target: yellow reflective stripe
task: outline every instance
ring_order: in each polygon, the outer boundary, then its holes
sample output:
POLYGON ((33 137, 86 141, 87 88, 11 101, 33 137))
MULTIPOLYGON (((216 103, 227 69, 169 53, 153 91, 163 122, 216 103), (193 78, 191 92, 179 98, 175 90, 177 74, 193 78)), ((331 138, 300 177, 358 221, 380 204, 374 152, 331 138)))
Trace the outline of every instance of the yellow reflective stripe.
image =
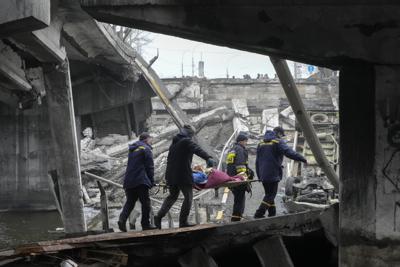
POLYGON ((271 204, 267 202, 263 201, 262 200, 262 204, 266 205, 268 207, 275 207, 275 204, 271 204))
POLYGON ((265 145, 270 145, 277 144, 280 142, 277 140, 272 140, 268 142, 261 141, 263 142, 260 142, 259 146, 260 144, 260 146, 265 145))
POLYGON ((232 218, 235 218, 242 219, 243 217, 235 215, 231 215, 232 218))
POLYGON ((229 164, 233 164, 236 156, 236 153, 232 152, 229 152, 227 155, 226 159, 226 163, 229 164))
POLYGON ((143 146, 139 146, 139 147, 132 151, 131 149, 131 152, 136 152, 140 150, 144 150, 146 148, 143 146))
POLYGON ((237 166, 236 165, 236 170, 238 173, 242 172, 246 172, 247 168, 245 166, 241 165, 237 166))
POLYGON ((144 146, 140 146, 135 150, 133 151, 135 152, 140 150, 144 150, 146 148, 144 146))

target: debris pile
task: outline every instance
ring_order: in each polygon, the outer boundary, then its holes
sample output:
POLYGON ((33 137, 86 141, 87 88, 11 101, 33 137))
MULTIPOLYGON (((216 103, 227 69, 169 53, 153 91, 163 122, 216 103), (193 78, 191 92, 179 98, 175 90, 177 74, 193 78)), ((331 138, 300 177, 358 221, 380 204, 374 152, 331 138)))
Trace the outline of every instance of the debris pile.
MULTIPOLYGON (((249 134, 248 148, 250 161, 254 162, 257 146, 267 128, 271 129, 277 125, 282 125, 286 132, 286 139, 294 142, 294 148, 304 152, 307 147, 302 136, 297 131, 295 117, 290 107, 282 109, 276 108, 265 109, 259 114, 253 114, 249 112, 246 99, 232 99, 232 109, 225 106, 216 108, 193 117, 192 124, 195 128, 197 136, 201 136, 207 146, 212 148, 214 154, 220 156, 226 142, 236 133, 243 131, 249 134)), ((127 136, 113 134, 100 139, 93 139, 93 135, 90 129, 85 129, 84 134, 85 138, 81 142, 81 161, 83 171, 89 171, 115 183, 122 184, 128 159, 127 155, 129 143, 135 142, 137 139, 128 140, 127 136)), ((168 150, 172 139, 178 131, 177 126, 163 114, 155 114, 149 119, 147 127, 153 138, 153 151, 155 170, 155 182, 163 185, 167 161, 168 150)), ((125 200, 125 194, 121 188, 101 182, 107 191, 110 211, 110 224, 116 223, 121 208, 125 200)), ((83 179, 84 185, 87 189, 89 200, 86 204, 97 210, 100 209, 99 193, 96 181, 84 175, 83 179)), ((196 208, 207 212, 200 211, 209 222, 215 212, 210 207, 221 210, 221 202, 210 204, 213 200, 210 194, 207 201, 199 200, 200 205, 196 208)), ((152 206, 156 211, 168 193, 165 187, 156 187, 151 190, 152 206)), ((315 122, 317 128, 330 128, 336 123, 333 112, 328 121, 317 121, 321 116, 315 116, 315 122)), ((297 171, 304 171, 299 165, 287 162, 285 177, 297 176, 297 171)), ((94 227, 99 227, 101 218, 97 215, 88 224, 94 227)), ((132 216, 134 222, 139 217, 140 212, 137 206, 132 216)), ((194 156, 193 165, 205 164, 203 160, 194 156)), ((172 209, 171 214, 174 219, 178 216, 179 209, 172 209)), ((87 214, 98 214, 98 211, 88 210, 87 214)), ((176 207, 180 206, 181 200, 177 200, 176 207)), ((306 179, 308 187, 312 179, 306 179)), ((195 196, 203 193, 195 192, 195 196)), ((320 198, 321 193, 314 196, 320 198)), ((296 185, 292 183, 287 188, 296 185)), ((327 194, 323 196, 324 200, 327 194)))
MULTIPOLYGON (((126 165, 128 160, 127 156, 129 143, 137 141, 137 138, 130 140, 125 136, 114 134, 101 138, 93 139, 93 133, 91 128, 86 128, 83 132, 84 137, 81 141, 81 170, 90 172, 101 176, 108 180, 121 184, 125 173, 126 165)), ((234 116, 234 112, 223 106, 214 109, 196 116, 192 117, 192 123, 196 130, 196 134, 204 138, 208 146, 213 148, 216 154, 220 153, 223 145, 233 132, 232 120, 234 116)), ((155 183, 163 183, 167 160, 168 149, 175 134, 178 133, 178 128, 171 122, 167 125, 160 126, 154 125, 149 125, 149 131, 153 137, 153 151, 155 170, 155 183)), ((84 191, 87 191, 88 201, 86 201, 86 213, 90 226, 95 227, 99 227, 100 218, 93 209, 100 209, 100 203, 99 192, 96 181, 89 177, 83 174, 83 179, 84 191)), ((125 198, 124 191, 117 187, 104 183, 102 183, 108 194, 108 198, 110 211, 110 218, 111 224, 117 217, 118 213, 124 202, 125 198)), ((159 188, 154 188, 150 194, 156 199, 164 199, 166 192, 159 188)), ((193 164, 205 164, 201 158, 194 157, 193 164)), ((178 214, 178 210, 172 210, 173 216, 178 214)), ((153 207, 159 205, 159 203, 154 203, 153 207)))

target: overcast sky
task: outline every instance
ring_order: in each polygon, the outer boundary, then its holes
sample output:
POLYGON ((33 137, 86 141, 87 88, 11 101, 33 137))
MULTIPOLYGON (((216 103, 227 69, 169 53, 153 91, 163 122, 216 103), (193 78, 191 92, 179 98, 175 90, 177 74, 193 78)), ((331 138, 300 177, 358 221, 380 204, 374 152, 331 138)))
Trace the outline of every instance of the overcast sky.
MULTIPOLYGON (((201 58, 205 63, 205 76, 208 78, 225 78, 228 71, 230 77, 234 76, 238 78, 242 78, 244 74, 249 74, 252 78, 256 77, 258 73, 264 74, 268 74, 270 78, 274 77, 275 71, 268 57, 266 56, 208 44, 160 34, 151 33, 150 37, 153 41, 143 49, 143 53, 144 59, 149 60, 157 54, 157 47, 159 50, 159 59, 154 63, 153 67, 161 78, 178 77, 182 77, 182 61, 183 63, 183 71, 185 76, 192 76, 192 55, 194 60, 194 72, 197 77, 198 74, 198 62, 201 58)), ((292 63, 289 64, 291 71, 293 67, 292 63)))

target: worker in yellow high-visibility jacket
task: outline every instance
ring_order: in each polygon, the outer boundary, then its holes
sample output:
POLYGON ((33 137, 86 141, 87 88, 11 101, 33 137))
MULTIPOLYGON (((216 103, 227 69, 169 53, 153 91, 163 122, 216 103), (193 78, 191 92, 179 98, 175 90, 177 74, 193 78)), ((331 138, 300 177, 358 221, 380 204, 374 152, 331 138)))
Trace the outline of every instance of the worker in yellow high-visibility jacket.
MULTIPOLYGON (((248 152, 246 146, 248 141, 248 137, 245 133, 241 133, 236 137, 236 142, 233 146, 229 151, 226 158, 227 168, 227 175, 234 176, 240 173, 244 173, 248 174, 253 172, 248 168, 248 152)), ((240 221, 243 215, 245 207, 245 194, 249 189, 248 185, 241 185, 231 189, 234 196, 234 201, 233 210, 232 214, 231 221, 240 221)))

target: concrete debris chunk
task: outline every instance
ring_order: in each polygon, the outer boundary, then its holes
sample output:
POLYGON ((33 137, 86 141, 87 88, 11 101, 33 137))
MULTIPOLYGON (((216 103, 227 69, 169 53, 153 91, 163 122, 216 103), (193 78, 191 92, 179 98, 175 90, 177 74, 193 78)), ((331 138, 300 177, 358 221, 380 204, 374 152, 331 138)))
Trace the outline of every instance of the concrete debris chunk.
POLYGON ((264 126, 264 133, 266 129, 271 130, 278 125, 279 125, 279 112, 278 108, 273 108, 269 109, 266 109, 262 111, 262 123, 264 126))
POLYGON ((232 106, 235 111, 235 113, 239 114, 243 117, 247 117, 250 115, 247 104, 247 99, 243 98, 239 98, 241 99, 232 99, 232 106))
POLYGON ((96 145, 99 146, 114 146, 114 145, 126 143, 128 140, 128 136, 126 135, 115 134, 111 134, 101 138, 96 138, 96 145))

